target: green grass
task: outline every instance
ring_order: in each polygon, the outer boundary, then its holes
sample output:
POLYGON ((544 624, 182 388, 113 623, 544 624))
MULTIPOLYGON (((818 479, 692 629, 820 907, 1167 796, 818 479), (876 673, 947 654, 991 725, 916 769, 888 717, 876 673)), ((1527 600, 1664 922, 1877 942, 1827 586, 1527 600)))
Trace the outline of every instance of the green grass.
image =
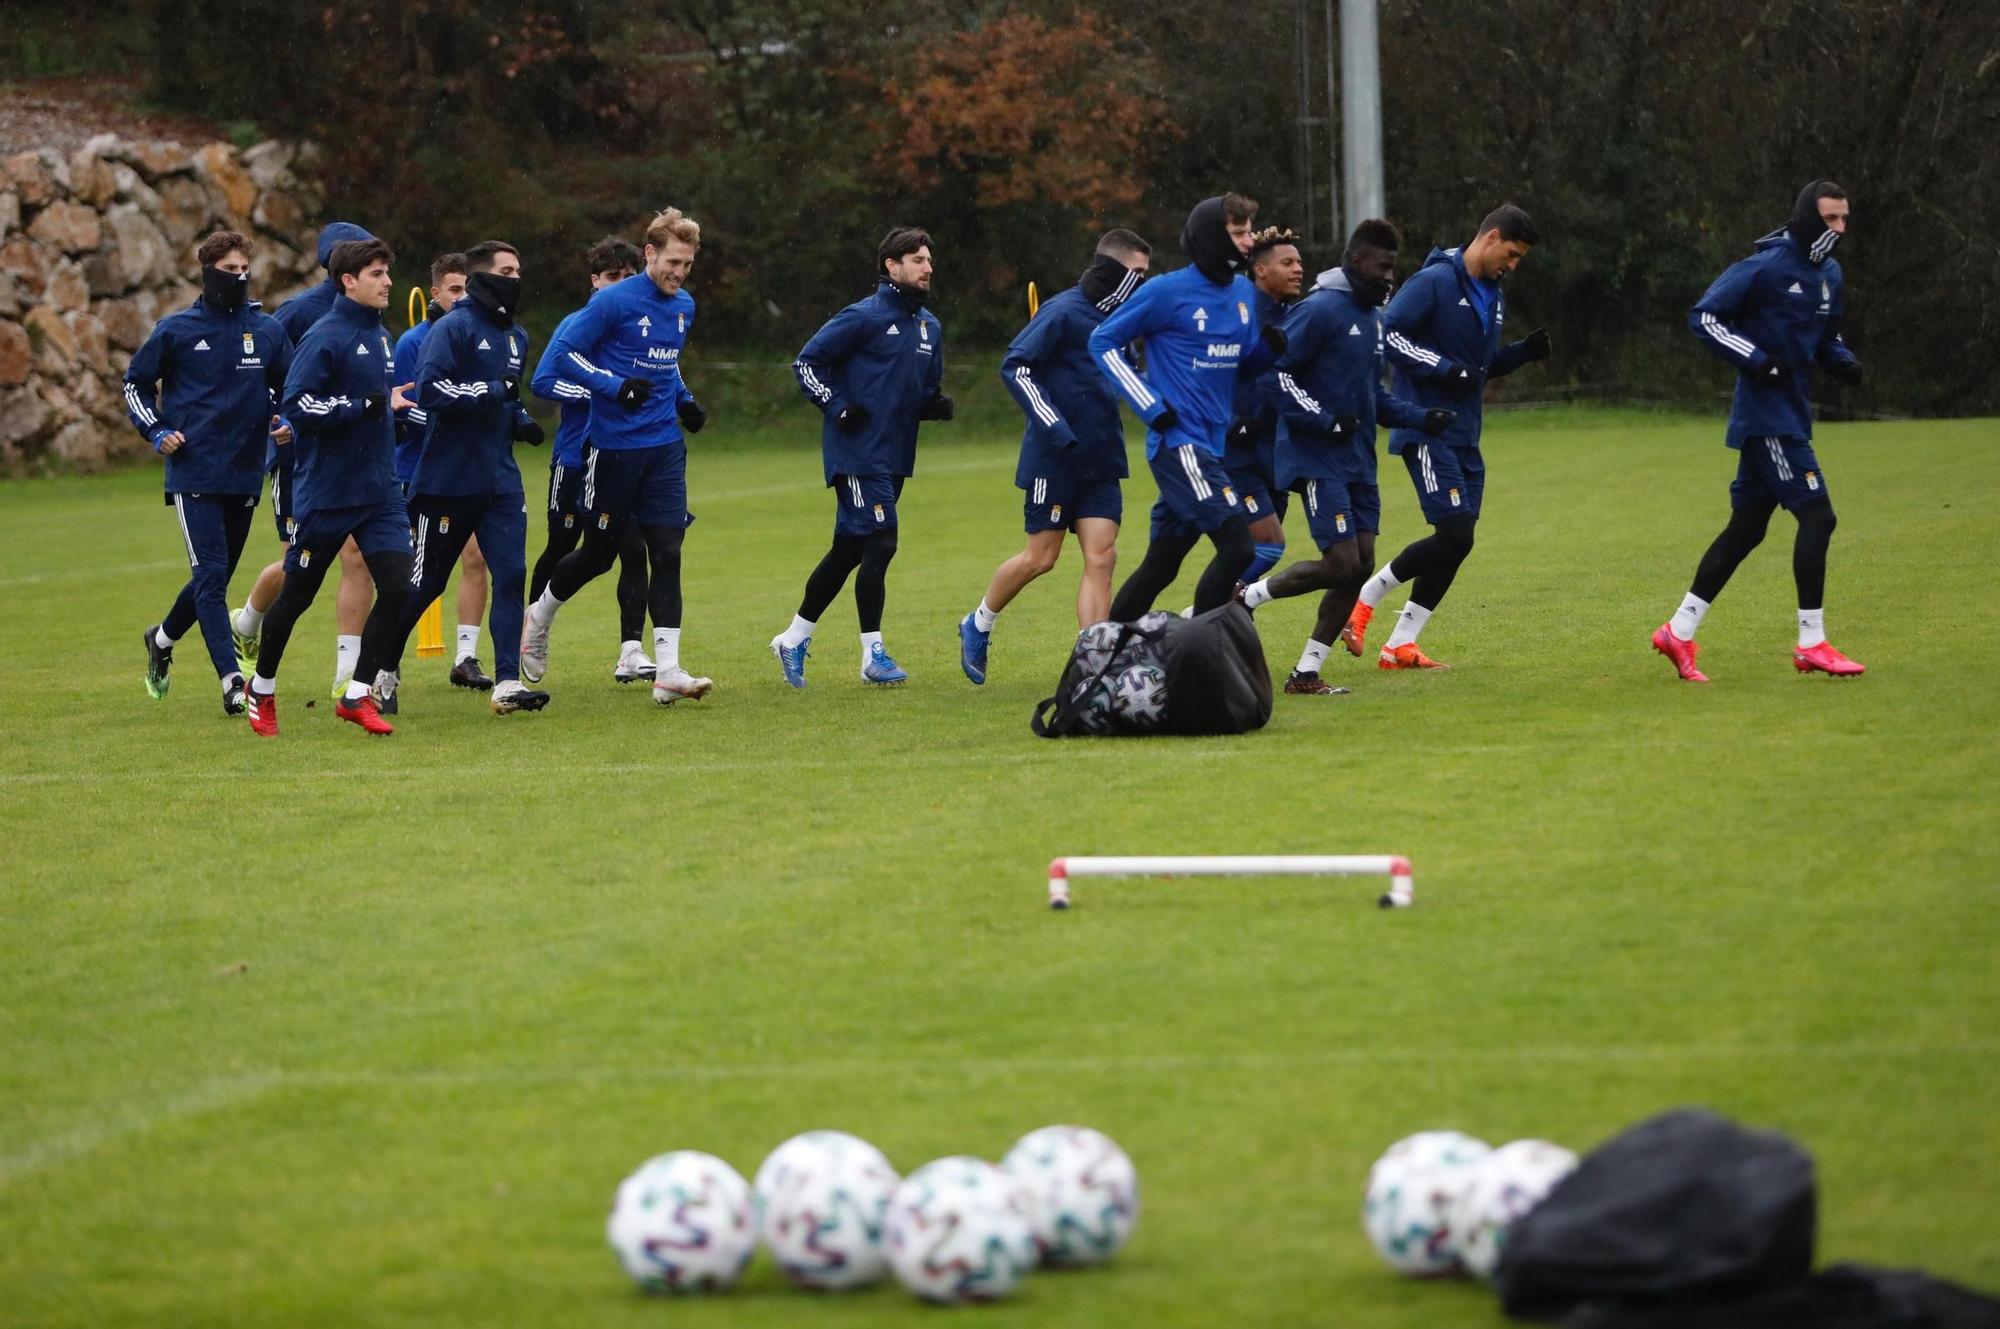
MULTIPOLYGON (((1995 562, 1993 422, 1830 426, 1819 441, 1842 518, 1829 582, 1832 639, 1871 670, 1850 683, 1793 675, 1787 520, 1727 590, 1703 635, 1713 687, 1680 686, 1646 645, 1726 511, 1719 420, 1581 411, 1496 418, 1481 544, 1423 642, 1452 672, 1386 676, 1338 657, 1348 699, 1281 698, 1268 730, 1235 739, 1041 742, 1026 723, 1067 654, 1076 553, 1002 617, 986 689, 958 675, 953 625, 1020 537, 1009 438, 936 430, 909 490, 886 627, 911 686, 865 691, 845 597, 823 623, 806 692, 785 689, 763 643, 786 622, 830 517, 811 452, 695 449, 684 658, 719 681, 711 699, 663 711, 608 678, 616 646, 610 586, 589 589, 556 625, 549 712, 497 720, 428 661, 407 671, 398 735, 374 743, 330 714, 331 590, 293 638, 279 742, 222 719, 198 643, 184 642, 171 696, 147 700, 135 643, 185 572, 152 472, 0 486, 0 681, 0 1321, 38 1325, 855 1325, 929 1321, 897 1289, 819 1300, 790 1292, 762 1256, 732 1296, 666 1307, 632 1293, 604 1248, 600 1223, 618 1178, 653 1151, 703 1147, 749 1171, 791 1132, 835 1125, 874 1139, 904 1171, 945 1152, 996 1155, 1030 1127, 1076 1119, 1118 1137, 1141 1168, 1146 1208, 1134 1245, 1107 1271, 1035 1278, 981 1324, 1490 1326, 1500 1317, 1479 1288, 1401 1283, 1375 1263, 1356 1222, 1365 1168, 1397 1136, 1432 1125, 1587 1147, 1659 1108, 1697 1102, 1796 1133, 1820 1161, 1823 1257, 1921 1265, 1973 1284, 2000 1285, 2000 1043, 1995 562), (1417 867, 1418 908, 1382 914, 1369 881, 1083 881, 1069 916, 1041 908, 1044 864, 1056 852, 1406 851, 1417 867)), ((1259 612, 1274 668, 1289 666, 1311 619, 1303 600, 1259 612)), ((1407 482, 1385 467, 1387 544, 1420 531, 1407 482)), ((1132 482, 1124 564, 1138 559, 1151 484, 1132 482)))

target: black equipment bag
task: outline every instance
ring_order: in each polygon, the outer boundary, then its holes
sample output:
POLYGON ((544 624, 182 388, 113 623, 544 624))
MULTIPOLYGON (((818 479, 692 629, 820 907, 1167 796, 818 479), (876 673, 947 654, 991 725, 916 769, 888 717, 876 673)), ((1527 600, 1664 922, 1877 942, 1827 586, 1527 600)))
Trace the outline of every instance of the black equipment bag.
POLYGON ((1267 724, 1272 708, 1272 684, 1251 614, 1234 602, 1190 620, 1154 611, 1133 623, 1103 622, 1081 631, 1055 693, 1037 706, 1030 725, 1038 736, 1167 734, 1190 735, 1241 733, 1267 724))

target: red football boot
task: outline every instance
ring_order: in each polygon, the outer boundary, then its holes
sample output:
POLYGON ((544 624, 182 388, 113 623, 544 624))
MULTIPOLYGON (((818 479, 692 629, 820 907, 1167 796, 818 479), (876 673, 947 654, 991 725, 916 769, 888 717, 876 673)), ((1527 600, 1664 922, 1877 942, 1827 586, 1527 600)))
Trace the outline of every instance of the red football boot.
POLYGON ((386 736, 394 732, 393 727, 380 715, 374 695, 370 693, 352 701, 344 699, 336 703, 334 708, 336 716, 360 726, 371 735, 386 736))
POLYGON ((1391 648, 1385 645, 1378 654, 1378 670, 1441 670, 1451 668, 1448 664, 1431 659, 1422 653, 1415 642, 1410 642, 1391 648))
POLYGON ((1374 607, 1357 601, 1339 635, 1342 643, 1351 655, 1358 658, 1363 654, 1366 633, 1374 612, 1374 607))
POLYGON ((1817 671, 1838 677, 1858 676, 1865 672, 1865 666, 1846 657, 1825 640, 1811 648, 1795 648, 1793 655, 1794 666, 1801 674, 1817 671))
POLYGON ((259 737, 275 737, 279 732, 275 694, 261 694, 250 688, 246 699, 248 703, 246 712, 250 726, 259 737))
POLYGON ((1685 681, 1705 683, 1711 681, 1696 667, 1696 658, 1700 647, 1693 639, 1683 641, 1672 632, 1670 626, 1663 624, 1651 637, 1652 646, 1659 653, 1667 657, 1676 669, 1680 678, 1685 681))

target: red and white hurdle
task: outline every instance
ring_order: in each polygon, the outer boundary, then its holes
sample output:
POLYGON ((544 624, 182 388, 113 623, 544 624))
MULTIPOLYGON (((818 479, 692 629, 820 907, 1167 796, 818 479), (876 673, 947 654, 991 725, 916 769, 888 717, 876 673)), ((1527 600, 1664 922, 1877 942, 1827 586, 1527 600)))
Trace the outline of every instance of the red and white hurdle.
POLYGON ((1409 859, 1401 855, 1248 855, 1244 856, 1075 856, 1055 858, 1049 865, 1049 908, 1061 910, 1071 907, 1070 880, 1076 877, 1184 876, 1388 876, 1391 887, 1377 901, 1382 908, 1408 908, 1413 902, 1413 877, 1409 859))

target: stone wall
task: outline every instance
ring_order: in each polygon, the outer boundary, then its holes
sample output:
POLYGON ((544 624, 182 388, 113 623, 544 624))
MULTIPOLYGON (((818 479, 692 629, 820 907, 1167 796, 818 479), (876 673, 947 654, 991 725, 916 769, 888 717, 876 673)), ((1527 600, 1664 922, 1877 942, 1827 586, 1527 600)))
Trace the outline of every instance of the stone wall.
POLYGON ((99 469, 118 458, 142 455, 147 446, 124 415, 121 374, 160 317, 189 305, 200 292, 194 246, 214 229, 235 229, 254 240, 252 294, 268 308, 320 277, 314 253, 318 192, 311 182, 312 147, 269 141, 244 151, 217 141, 192 150, 176 142, 134 142, 103 133, 68 155, 47 148, 0 159, 0 473, 99 469))

